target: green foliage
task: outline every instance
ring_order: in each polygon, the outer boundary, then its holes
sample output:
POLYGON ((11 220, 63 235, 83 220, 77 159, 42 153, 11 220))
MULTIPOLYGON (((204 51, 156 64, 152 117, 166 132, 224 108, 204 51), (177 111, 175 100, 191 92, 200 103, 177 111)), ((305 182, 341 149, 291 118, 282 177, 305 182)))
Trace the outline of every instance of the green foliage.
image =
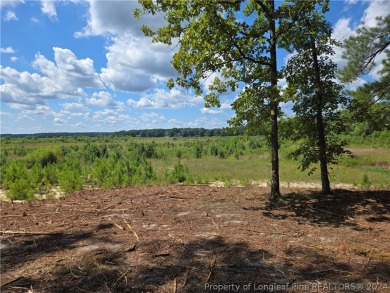
POLYGON ((51 151, 49 151, 49 152, 40 158, 39 161, 42 168, 46 167, 49 164, 53 164, 57 163, 58 159, 56 155, 51 151))
MULTIPOLYGON (((323 5, 324 10, 327 5, 327 1, 285 1, 276 6, 274 1, 248 1, 241 5, 241 1, 230 1, 216 2, 203 0, 197 1, 176 1, 164 0, 160 1, 139 1, 141 8, 136 10, 134 14, 137 18, 144 14, 164 13, 166 25, 154 31, 149 27, 144 25, 142 29, 145 35, 152 37, 154 42, 160 42, 171 46, 173 42, 178 43, 178 51, 173 56, 172 65, 180 75, 174 80, 170 79, 167 85, 170 89, 176 86, 193 89, 196 95, 200 96, 205 92, 205 107, 221 107, 220 94, 230 91, 234 92, 244 83, 244 89, 238 95, 232 106, 236 113, 235 117, 229 120, 229 124, 236 128, 245 126, 248 132, 255 132, 265 123, 271 123, 270 141, 272 148, 272 177, 271 192, 273 196, 279 196, 279 176, 277 119, 279 111, 278 105, 281 99, 277 83, 280 76, 277 65, 277 46, 287 48, 291 45, 292 30, 296 25, 298 19, 304 18, 309 11, 315 10, 316 4, 323 5), (204 85, 206 79, 211 79, 207 89, 204 85)), ((225 158, 228 154, 223 150, 218 152, 219 158, 225 158)), ((239 153, 235 153, 235 157, 239 159, 239 153)))
POLYGON ((80 170, 74 169, 68 166, 64 166, 61 171, 58 172, 58 179, 60 187, 64 192, 71 192, 76 191, 82 189, 83 183, 83 177, 82 179, 80 170))
MULTIPOLYGON (((201 138, 181 137, 152 139, 148 138, 110 138, 106 136, 92 141, 88 140, 75 142, 73 137, 59 141, 48 143, 47 139, 39 139, 21 144, 21 139, 15 138, 8 140, 8 144, 2 144, 1 175, 1 186, 9 197, 24 199, 32 199, 32 194, 50 194, 59 184, 62 190, 72 191, 80 189, 85 185, 93 187, 124 187, 134 185, 179 182, 190 183, 194 182, 207 184, 216 181, 243 182, 264 182, 269 177, 269 165, 270 151, 266 137, 250 136, 245 139, 238 137, 207 137, 201 138), (106 155, 85 160, 85 147, 88 143, 96 146, 99 151, 106 148, 106 155), (58 159, 56 163, 49 163, 43 169, 39 159, 52 151, 58 159), (157 157, 148 159, 145 152, 147 145, 152 145, 157 157), (13 155, 15 149, 24 149, 26 154, 22 157, 13 155), (37 155, 33 165, 25 159, 33 154, 37 155), (196 154, 202 149, 202 156, 197 159, 196 154), (179 162, 177 152, 182 154, 179 162)), ((360 184, 364 174, 368 176, 373 186, 378 187, 390 186, 388 166, 390 155, 388 149, 390 132, 386 131, 376 132, 366 135, 357 126, 355 131, 346 130, 347 134, 337 135, 338 139, 347 141, 353 148, 354 157, 343 158, 340 164, 333 168, 333 181, 360 184), (370 146, 381 146, 381 148, 371 148, 370 146)), ((287 159, 287 154, 295 151, 298 142, 294 137, 281 144, 282 170, 281 174, 284 181, 318 181, 318 174, 313 174, 310 178, 296 170, 296 162, 287 159)), ((293 132, 299 124, 288 124, 294 120, 288 117, 281 125, 281 132, 293 132)))
POLYGON ((174 165, 174 166, 173 170, 171 172, 167 171, 166 175, 168 179, 171 183, 175 183, 177 182, 181 183, 185 182, 192 181, 192 179, 187 166, 178 162, 174 165))
POLYGON ((350 112, 350 118, 360 122, 367 122, 367 132, 379 131, 390 128, 390 112, 389 108, 390 96, 390 44, 389 40, 390 36, 390 14, 385 17, 377 18, 377 25, 374 27, 368 27, 363 25, 357 29, 356 35, 352 36, 345 41, 343 45, 344 49, 343 56, 348 62, 346 66, 339 72, 339 78, 346 83, 350 83, 371 71, 376 65, 375 60, 377 56, 382 53, 386 55, 382 62, 382 69, 376 73, 379 77, 372 82, 366 83, 355 90, 349 90, 345 92, 350 97, 350 103, 348 109, 350 112))
POLYGON ((10 199, 17 200, 30 200, 34 199, 33 192, 31 188, 31 184, 28 172, 25 164, 19 164, 15 162, 11 162, 8 166, 5 166, 4 176, 2 179, 2 185, 7 191, 7 195, 10 199))
POLYGON ((10 199, 17 200, 26 200, 30 201, 35 199, 33 192, 30 187, 30 183, 28 179, 26 178, 20 178, 9 184, 8 194, 7 194, 10 199))
MULTIPOLYGON (((293 45, 296 52, 289 60, 285 69, 285 74, 288 86, 284 93, 285 97, 294 100, 293 109, 296 116, 287 123, 293 131, 287 134, 289 138, 299 141, 297 149, 291 153, 292 158, 300 159, 300 170, 306 170, 313 164, 319 163, 321 172, 322 193, 330 193, 330 187, 328 165, 337 163, 338 158, 348 151, 344 150, 345 143, 337 137, 343 127, 343 122, 338 111, 339 106, 346 103, 346 99, 341 93, 342 87, 335 82, 336 65, 330 58, 334 53, 332 46, 335 42, 331 37, 331 24, 325 20, 325 15, 314 10, 306 19, 302 19, 294 29, 293 45)), ((314 165, 309 171, 310 176, 316 168, 314 165)))
POLYGON ((81 170, 80 162, 75 154, 71 154, 67 160, 67 161, 59 165, 58 170, 58 181, 61 189, 65 192, 71 192, 76 191, 82 189, 84 181, 81 170))
POLYGON ((47 164, 43 170, 43 176, 46 183, 46 185, 54 185, 58 183, 58 178, 57 174, 58 172, 57 168, 55 164, 47 164))
POLYGON ((371 187, 372 184, 370 180, 369 179, 367 174, 364 174, 362 181, 361 186, 367 188, 371 187))

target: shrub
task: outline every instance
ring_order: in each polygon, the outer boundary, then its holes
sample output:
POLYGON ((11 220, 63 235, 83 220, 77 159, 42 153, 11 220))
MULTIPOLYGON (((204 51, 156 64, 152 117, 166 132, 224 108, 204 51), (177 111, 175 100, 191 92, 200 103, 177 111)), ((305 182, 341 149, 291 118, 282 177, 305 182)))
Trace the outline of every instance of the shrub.
POLYGON ((41 156, 40 161, 39 159, 42 168, 46 167, 49 164, 53 164, 57 163, 58 159, 56 155, 52 152, 50 151, 42 157, 41 156))
POLYGON ((171 172, 167 172, 167 176, 170 182, 173 183, 177 182, 181 183, 183 182, 190 181, 191 179, 191 175, 190 177, 189 171, 187 166, 179 162, 177 163, 176 163, 172 171, 171 172))
POLYGON ((363 179, 361 185, 362 187, 369 188, 372 184, 370 180, 369 179, 367 174, 364 174, 363 179))
POLYGON ((81 176, 81 172, 80 168, 77 168, 77 166, 67 166, 66 163, 58 173, 58 179, 60 186, 61 189, 66 192, 71 192, 82 189, 82 188, 84 181, 82 177, 81 176))
POLYGON ((7 195, 10 199, 15 200, 35 200, 34 196, 33 191, 30 187, 31 185, 30 181, 26 178, 20 178, 9 184, 9 189, 7 193, 7 195))
POLYGON ((5 168, 4 177, 2 182, 3 186, 7 191, 7 195, 10 199, 17 200, 34 200, 33 191, 31 188, 31 184, 26 165, 19 162, 13 162, 5 168))

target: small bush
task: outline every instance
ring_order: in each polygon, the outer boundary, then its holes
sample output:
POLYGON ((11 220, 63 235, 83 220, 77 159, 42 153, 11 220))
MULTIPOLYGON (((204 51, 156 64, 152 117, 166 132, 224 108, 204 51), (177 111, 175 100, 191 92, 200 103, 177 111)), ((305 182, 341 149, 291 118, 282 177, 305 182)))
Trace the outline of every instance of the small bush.
POLYGON ((182 183, 190 180, 191 178, 189 171, 187 166, 179 162, 177 163, 176 163, 172 171, 171 172, 167 172, 167 176, 169 180, 171 183, 175 183, 177 182, 182 183))
POLYGON ((372 184, 370 180, 369 179, 367 174, 364 174, 363 179, 361 185, 362 187, 369 188, 372 184))
POLYGON ((30 187, 31 185, 29 180, 25 178, 20 178, 14 181, 15 182, 10 183, 9 188, 7 195, 10 199, 15 200, 35 200, 33 192, 30 187))
POLYGON ((84 180, 81 176, 81 172, 80 171, 76 169, 64 168, 64 169, 60 171, 58 175, 58 179, 60 186, 61 189, 65 192, 71 192, 82 189, 83 184, 84 180))
POLYGON ((52 152, 51 151, 46 154, 39 160, 42 168, 46 167, 49 164, 56 164, 58 160, 57 156, 52 152))

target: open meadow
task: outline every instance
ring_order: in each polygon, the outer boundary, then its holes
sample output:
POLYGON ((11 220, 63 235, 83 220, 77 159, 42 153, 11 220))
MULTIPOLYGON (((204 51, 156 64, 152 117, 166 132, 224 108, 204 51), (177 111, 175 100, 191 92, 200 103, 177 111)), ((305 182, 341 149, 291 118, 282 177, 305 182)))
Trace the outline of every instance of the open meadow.
MULTIPOLYGON (((70 137, 36 138, 32 137, 20 138, 1 138, 1 187, 10 199, 23 199, 32 200, 36 197, 43 196, 54 197, 59 188, 65 192, 96 188, 114 188, 148 184, 184 183, 191 184, 216 184, 226 186, 238 185, 243 186, 269 186, 270 174, 270 150, 265 137, 255 136, 245 139, 239 136, 221 137, 167 137, 153 138, 131 137, 118 137, 106 135, 95 137, 70 137)), ((353 156, 343 156, 338 165, 333 165, 330 174, 331 184, 336 188, 373 188, 386 189, 390 188, 390 149, 386 139, 379 137, 367 138, 367 142, 352 142, 348 148, 353 156)), ((293 160, 288 155, 295 147, 295 142, 283 141, 280 151, 280 174, 282 188, 296 187, 319 188, 319 171, 309 176, 307 171, 302 172, 297 161, 293 160)))

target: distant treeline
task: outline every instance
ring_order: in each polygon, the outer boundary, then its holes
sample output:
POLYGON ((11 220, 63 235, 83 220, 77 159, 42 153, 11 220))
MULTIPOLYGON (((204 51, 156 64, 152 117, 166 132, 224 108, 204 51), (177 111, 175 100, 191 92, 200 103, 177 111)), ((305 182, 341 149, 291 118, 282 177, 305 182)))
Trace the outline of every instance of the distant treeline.
MULTIPOLYGON (((154 129, 132 130, 124 130, 116 132, 65 132, 47 133, 25 134, 0 134, 1 138, 10 137, 14 138, 21 137, 19 138, 27 137, 44 138, 67 137, 74 137, 85 136, 89 137, 108 136, 121 137, 125 136, 136 137, 201 137, 224 136, 234 136, 243 135, 246 129, 244 127, 237 129, 230 128, 217 128, 213 129, 197 128, 183 128, 161 129, 154 129)), ((259 131, 259 133, 252 134, 254 135, 265 134, 259 131)))

